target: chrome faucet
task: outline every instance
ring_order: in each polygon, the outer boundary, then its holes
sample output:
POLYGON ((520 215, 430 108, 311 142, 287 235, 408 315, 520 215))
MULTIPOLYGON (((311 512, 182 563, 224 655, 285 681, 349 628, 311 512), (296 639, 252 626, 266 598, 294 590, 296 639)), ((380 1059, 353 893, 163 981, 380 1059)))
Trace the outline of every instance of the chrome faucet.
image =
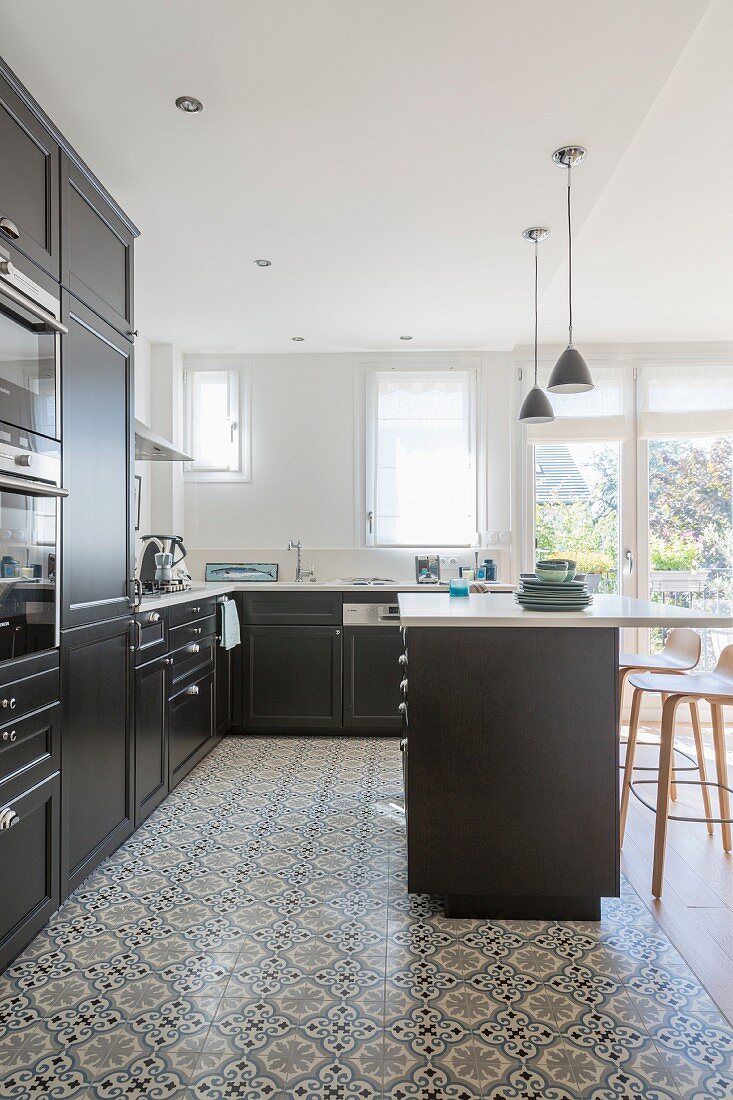
POLYGON ((287 547, 288 551, 296 550, 297 554, 296 559, 296 571, 295 580, 298 584, 308 578, 312 580, 315 579, 315 569, 313 565, 308 569, 304 569, 302 563, 302 544, 300 540, 296 542, 290 539, 287 547))

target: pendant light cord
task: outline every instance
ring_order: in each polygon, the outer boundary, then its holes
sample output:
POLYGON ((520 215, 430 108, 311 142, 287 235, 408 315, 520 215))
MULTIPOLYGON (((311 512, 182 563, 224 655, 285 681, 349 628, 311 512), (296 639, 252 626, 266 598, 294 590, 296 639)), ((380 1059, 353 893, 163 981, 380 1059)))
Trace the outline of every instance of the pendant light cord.
POLYGON ((535 274, 534 297, 534 385, 538 386, 538 242, 535 237, 535 274))
POLYGON ((572 302, 572 236, 571 213, 571 165, 568 163, 567 202, 568 246, 569 279, 568 284, 569 324, 569 346, 573 345, 573 325, 572 302))

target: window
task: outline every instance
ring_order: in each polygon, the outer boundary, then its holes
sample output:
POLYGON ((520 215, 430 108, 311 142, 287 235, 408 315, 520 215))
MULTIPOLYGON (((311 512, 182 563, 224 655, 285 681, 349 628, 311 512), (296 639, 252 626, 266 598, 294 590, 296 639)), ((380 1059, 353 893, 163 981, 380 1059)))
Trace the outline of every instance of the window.
POLYGON ((477 496, 475 412, 476 368, 371 368, 367 375, 366 426, 366 542, 371 545, 432 547, 471 545, 477 538, 477 496))
POLYGON ((186 359, 184 363, 184 383, 186 426, 186 451, 194 457, 185 467, 185 476, 191 480, 249 480, 249 396, 248 373, 242 361, 186 359))

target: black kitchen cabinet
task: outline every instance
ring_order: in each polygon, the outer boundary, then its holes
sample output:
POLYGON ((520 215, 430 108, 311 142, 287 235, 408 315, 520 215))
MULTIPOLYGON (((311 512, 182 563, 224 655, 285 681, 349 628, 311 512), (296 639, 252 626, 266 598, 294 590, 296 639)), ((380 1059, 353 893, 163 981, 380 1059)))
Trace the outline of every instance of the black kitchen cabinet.
POLYGON ((32 780, 28 773, 22 772, 0 786, 0 813, 7 824, 0 831, 0 866, 2 870, 2 888, 0 892, 0 970, 6 966, 47 922, 59 904, 59 843, 60 833, 59 772, 32 780))
POLYGON ((402 639, 398 626, 367 626, 355 628, 344 627, 344 692, 343 723, 345 727, 396 734, 400 731, 402 722, 399 706, 402 697, 400 691, 401 672, 399 658, 403 651, 402 639))
POLYGON ((217 734, 221 736, 227 733, 232 724, 232 650, 225 650, 218 644, 215 648, 215 726, 217 734))
POLYGON ((0 76, 0 225, 0 243, 10 241, 29 258, 58 280, 59 272, 59 146, 4 76, 0 76))
POLYGON ((132 620, 127 617, 63 632, 61 656, 62 686, 62 898, 68 896, 132 831, 133 808, 132 789, 130 699, 128 676, 132 638, 132 620))
POLYGON ((214 720, 214 670, 206 665, 198 674, 184 679, 182 688, 177 686, 169 701, 168 720, 169 742, 169 782, 171 790, 212 747, 215 735, 214 720))
POLYGON ((132 445, 131 417, 132 399, 132 345, 80 303, 64 293, 61 308, 70 332, 62 338, 62 403, 63 481, 70 493, 62 508, 62 543, 61 624, 63 629, 111 619, 128 614, 132 555, 131 493, 132 445))
POLYGON ((169 790, 168 779, 167 695, 169 658, 162 657, 136 669, 135 675, 135 826, 139 825, 166 796, 169 790))
POLYGON ((89 306, 101 318, 127 337, 131 337, 133 328, 133 249, 134 235, 89 179, 66 155, 61 155, 62 250, 61 281, 75 297, 89 306))
POLYGON ((322 626, 248 626, 242 630, 243 653, 242 698, 242 725, 245 730, 294 730, 339 728, 342 723, 342 628, 322 626))

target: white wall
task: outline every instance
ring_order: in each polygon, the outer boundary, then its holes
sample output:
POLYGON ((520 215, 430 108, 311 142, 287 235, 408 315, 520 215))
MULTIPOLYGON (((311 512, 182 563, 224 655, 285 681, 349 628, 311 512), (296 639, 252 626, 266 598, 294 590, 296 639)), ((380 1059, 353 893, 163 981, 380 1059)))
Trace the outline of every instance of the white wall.
MULTIPOLYGON (((314 563, 320 579, 366 573, 408 580, 414 576, 414 551, 360 547, 357 529, 364 505, 357 487, 358 365, 371 357, 336 354, 251 355, 252 480, 247 483, 184 483, 182 527, 193 577, 202 577, 206 561, 279 561, 282 577, 292 576, 295 556, 285 550, 289 539, 302 539, 306 564, 314 563)), ((480 356, 484 364, 485 382, 482 399, 486 405, 486 530, 511 531, 511 447, 515 374, 510 357, 493 353, 480 356)), ((152 346, 152 408, 150 426, 182 445, 170 416, 170 373, 178 360, 170 345, 152 346)), ((169 517, 169 488, 155 484, 151 522, 158 525, 169 517)), ((506 547, 486 553, 498 559, 503 577, 510 576, 510 552, 506 547)), ((460 558, 469 565, 473 555, 464 551, 460 558)), ((170 469, 169 478, 179 471, 170 469)))
MULTIPOLYGON (((135 417, 148 425, 152 414, 151 403, 151 382, 150 343, 146 340, 138 338, 135 344, 134 358, 135 378, 135 417)), ((150 462, 135 462, 135 474, 141 477, 140 487, 141 491, 140 508, 140 528, 138 534, 150 532, 152 512, 152 489, 150 473, 150 462)), ((136 556, 139 548, 136 544, 136 556)))

